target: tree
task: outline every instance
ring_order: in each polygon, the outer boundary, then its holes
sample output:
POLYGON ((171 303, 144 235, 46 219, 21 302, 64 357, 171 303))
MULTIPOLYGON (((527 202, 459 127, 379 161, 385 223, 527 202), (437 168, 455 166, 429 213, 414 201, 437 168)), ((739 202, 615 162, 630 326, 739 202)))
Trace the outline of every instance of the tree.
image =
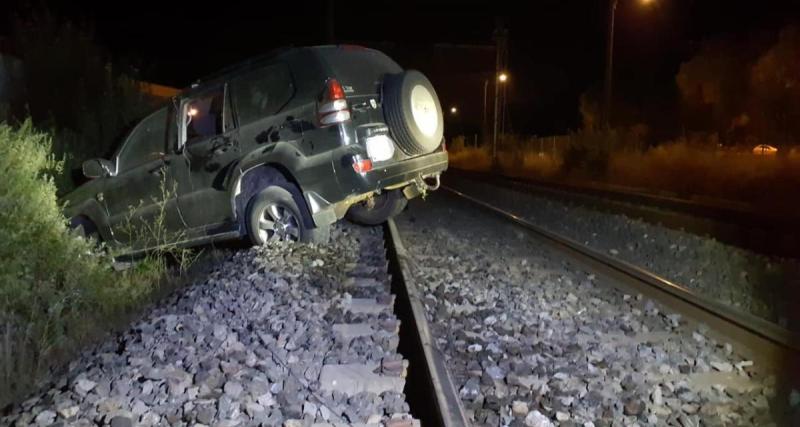
POLYGON ((730 128, 734 118, 739 116, 745 111, 747 98, 748 78, 747 71, 751 62, 750 55, 736 43, 724 38, 704 42, 699 52, 690 60, 682 64, 676 77, 676 81, 684 104, 684 123, 693 130, 715 131, 722 135, 726 134, 730 128))
POLYGON ((750 77, 751 109, 754 125, 761 137, 773 145, 784 146, 800 142, 800 29, 792 26, 783 29, 776 43, 762 54, 751 68, 750 77))
POLYGON ((68 168, 76 168, 87 158, 108 155, 129 125, 154 108, 153 101, 139 90, 139 83, 131 77, 135 73, 130 69, 122 70, 112 65, 109 56, 93 41, 92 30, 60 19, 45 11, 23 18, 17 18, 14 24, 11 40, 23 62, 26 99, 28 111, 35 126, 42 128, 53 129, 55 136, 53 149, 56 155, 65 159, 68 168))

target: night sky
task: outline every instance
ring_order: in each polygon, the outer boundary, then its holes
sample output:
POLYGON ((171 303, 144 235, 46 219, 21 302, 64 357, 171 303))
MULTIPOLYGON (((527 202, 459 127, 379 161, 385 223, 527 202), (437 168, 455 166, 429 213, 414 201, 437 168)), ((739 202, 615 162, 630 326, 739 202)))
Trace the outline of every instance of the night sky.
MULTIPOLYGON (((461 49, 454 60, 431 61, 430 51, 432 44, 491 45, 496 16, 501 17, 509 31, 510 66, 509 109, 513 130, 538 135, 558 134, 579 127, 578 99, 582 92, 601 90, 605 57, 608 0, 549 0, 510 2, 486 1, 440 1, 414 2, 376 1, 368 2, 335 2, 335 41, 358 43, 383 49, 404 66, 418 68, 431 77, 445 107, 457 105, 463 114, 452 127, 471 133, 480 124, 484 76, 494 70, 493 52, 479 49, 461 49)), ((299 1, 221 2, 215 5, 207 0, 191 2, 104 2, 96 4, 77 2, 45 2, 54 14, 94 26, 96 40, 116 57, 130 59, 139 64, 143 77, 154 82, 180 87, 219 68, 279 46, 327 43, 327 1, 299 1)), ((638 0, 618 0, 615 60, 615 95, 643 112, 657 110, 675 100, 674 77, 681 63, 692 57, 702 40, 712 37, 746 38, 761 33, 774 33, 785 25, 800 22, 800 1, 653 0, 653 4, 642 6, 638 0)), ((29 2, 18 1, 2 13, 2 30, 9 28, 10 11, 30 8, 29 2)))

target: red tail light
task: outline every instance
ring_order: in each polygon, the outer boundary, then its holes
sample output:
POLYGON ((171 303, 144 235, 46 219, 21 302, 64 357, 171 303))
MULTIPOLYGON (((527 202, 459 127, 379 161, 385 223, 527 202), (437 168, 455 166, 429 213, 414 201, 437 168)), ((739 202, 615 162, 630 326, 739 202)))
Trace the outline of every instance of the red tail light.
POLYGON ((327 80, 325 89, 318 105, 317 114, 318 121, 322 126, 326 126, 345 122, 351 118, 351 114, 347 103, 345 93, 341 84, 335 79, 332 78, 327 80))
POLYGON ((345 99, 345 94, 343 88, 339 82, 335 79, 329 79, 327 82, 327 99, 331 101, 336 100, 345 99))

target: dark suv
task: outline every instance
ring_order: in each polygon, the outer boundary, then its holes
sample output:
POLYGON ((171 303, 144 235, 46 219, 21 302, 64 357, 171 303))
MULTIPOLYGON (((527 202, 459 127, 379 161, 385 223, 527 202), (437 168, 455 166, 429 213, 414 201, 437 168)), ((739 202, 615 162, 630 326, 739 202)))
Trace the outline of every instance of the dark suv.
POLYGON ((142 247, 133 234, 131 221, 146 224, 157 220, 169 231, 179 232, 179 244, 186 246, 247 236, 257 245, 271 239, 321 242, 328 239, 330 224, 344 217, 366 224, 379 224, 403 209, 408 199, 437 188, 440 174, 447 168, 448 160, 443 141, 442 107, 430 82, 420 71, 404 70, 384 53, 364 47, 343 45, 285 49, 237 65, 192 85, 169 103, 140 122, 125 139, 111 160, 93 159, 83 163, 83 173, 92 179, 65 197, 67 217, 77 226, 105 241, 142 247))

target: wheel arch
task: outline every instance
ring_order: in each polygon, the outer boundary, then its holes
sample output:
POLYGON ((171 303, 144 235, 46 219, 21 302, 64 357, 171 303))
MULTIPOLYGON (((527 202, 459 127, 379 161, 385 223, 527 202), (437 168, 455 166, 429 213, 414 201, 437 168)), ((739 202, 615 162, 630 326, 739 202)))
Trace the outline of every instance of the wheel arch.
POLYGON ((102 207, 95 200, 91 200, 85 202, 71 211, 76 212, 69 216, 70 227, 76 227, 78 221, 87 221, 94 226, 102 239, 106 241, 110 241, 113 240, 105 213, 102 207))
POLYGON ((297 187, 301 192, 301 194, 295 196, 295 201, 303 211, 303 219, 307 226, 312 227, 314 226, 307 203, 302 195, 302 188, 290 169, 283 164, 272 161, 263 163, 252 166, 242 172, 235 181, 235 187, 232 196, 232 202, 236 217, 242 227, 244 224, 248 204, 252 198, 265 188, 272 184, 288 183, 297 187))

